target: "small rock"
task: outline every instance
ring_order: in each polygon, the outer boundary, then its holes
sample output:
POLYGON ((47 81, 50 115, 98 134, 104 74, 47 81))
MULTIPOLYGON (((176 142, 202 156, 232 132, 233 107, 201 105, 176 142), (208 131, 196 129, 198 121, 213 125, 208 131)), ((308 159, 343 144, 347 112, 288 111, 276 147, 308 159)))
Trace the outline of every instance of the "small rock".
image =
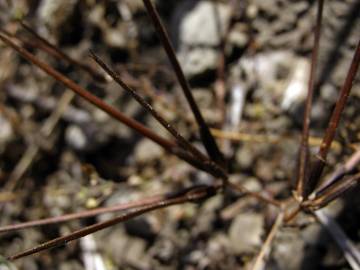
POLYGON ((291 107, 297 105, 305 100, 307 92, 307 86, 309 78, 310 62, 303 58, 298 58, 294 63, 294 70, 287 87, 284 92, 283 100, 282 101, 281 106, 283 110, 287 110, 291 107))
POLYGON ((132 264, 137 266, 141 269, 148 269, 148 256, 146 252, 146 243, 143 239, 129 236, 125 231, 121 225, 118 225, 102 231, 98 233, 94 236, 97 244, 98 245, 98 249, 102 251, 101 253, 109 257, 115 265, 123 265, 124 262, 132 264))
POLYGON ((104 35, 105 43, 114 48, 123 49, 125 50, 127 43, 126 37, 122 34, 124 32, 119 30, 118 28, 110 28, 109 30, 108 28, 104 35))
POLYGON ((218 4, 212 1, 199 1, 193 10, 192 10, 184 17, 180 27, 180 39, 182 43, 189 45, 198 45, 215 46, 219 45, 221 41, 222 33, 224 33, 227 26, 229 22, 231 9, 227 5, 218 3, 218 4))
POLYGON ((305 245, 304 240, 300 236, 297 231, 286 229, 281 229, 278 233, 273 246, 273 253, 274 258, 278 265, 278 269, 285 270, 285 269, 290 270, 301 269, 301 263, 304 257, 304 249, 305 245))
POLYGON ((256 155, 253 150, 252 152, 252 147, 245 145, 239 149, 236 153, 235 157, 236 161, 239 165, 241 169, 246 170, 251 169, 254 164, 255 159, 256 157, 256 155))
POLYGON ((2 148, 12 137, 13 135, 13 130, 11 125, 7 118, 5 118, 3 114, 0 113, 0 131, 1 129, 0 136, 0 153, 2 148))
POLYGON ((325 84, 320 88, 320 92, 321 98, 325 101, 330 103, 333 104, 335 103, 338 97, 338 92, 334 85, 330 84, 325 84))
POLYGON ((136 162, 143 163, 147 163, 160 158, 164 153, 163 149, 159 146, 151 141, 147 139, 143 139, 142 141, 137 144, 134 155, 136 162))
POLYGON ((243 24, 237 23, 232 28, 231 32, 229 33, 228 42, 232 44, 234 46, 238 48, 243 49, 247 44, 249 40, 249 38, 247 34, 245 33, 244 28, 245 28, 243 24))
POLYGON ((179 59, 184 70, 186 76, 190 77, 190 78, 201 75, 212 70, 217 66, 218 58, 216 51, 210 48, 195 48, 191 50, 183 50, 179 52, 179 59))
POLYGON ((193 232, 195 232, 195 234, 203 234, 207 233, 210 234, 213 230, 213 226, 216 216, 216 211, 221 205, 223 199, 222 196, 218 195, 208 199, 201 208, 200 210, 197 214, 197 219, 196 224, 194 227, 193 232))
POLYGON ((75 149, 80 150, 82 150, 87 147, 88 141, 86 137, 86 136, 80 127, 75 125, 70 125, 66 130, 65 135, 65 139, 68 144, 75 149))
POLYGON ((51 28, 56 29, 66 22, 66 21, 72 14, 75 8, 75 6, 77 2, 76 0, 54 1, 50 0, 43 0, 38 11, 39 12, 39 16, 41 19, 42 23, 47 24, 51 27, 51 28))
POLYGON ((228 252, 230 246, 230 242, 228 237, 224 234, 222 233, 218 233, 220 234, 217 234, 209 240, 207 250, 208 254, 212 260, 216 260, 219 259, 219 261, 224 260, 228 252))
POLYGON ((137 238, 132 238, 128 243, 124 251, 126 253, 124 256, 124 261, 127 262, 131 263, 135 265, 140 269, 148 269, 149 267, 149 260, 147 259, 146 248, 146 243, 144 240, 137 238))
MULTIPOLYGON (((218 61, 218 54, 216 48, 221 42, 223 36, 229 24, 231 11, 229 5, 211 1, 204 1, 206 0, 196 2, 186 1, 181 5, 178 10, 185 10, 176 18, 178 18, 174 24, 179 26, 179 31, 178 44, 179 52, 178 54, 180 62, 184 69, 185 75, 191 78, 198 76, 204 75, 208 72, 216 69, 218 61)), ((237 36, 236 40, 242 43, 241 38, 237 36)))
POLYGON ((254 192, 260 192, 262 189, 262 187, 259 181, 256 177, 248 177, 245 181, 241 183, 247 190, 254 192))
POLYGON ((17 269, 16 266, 9 261, 4 258, 0 255, 0 270, 15 270, 17 269))
POLYGON ((74 260, 71 260, 66 262, 60 263, 59 270, 82 270, 83 268, 83 267, 78 261, 74 260))
POLYGON ((272 162, 268 160, 259 159, 256 163, 255 168, 255 173, 257 177, 266 181, 270 181, 274 179, 274 175, 275 171, 274 168, 274 164, 270 163, 272 162))
POLYGON ((155 246, 152 248, 153 250, 154 255, 153 256, 163 264, 170 264, 171 260, 175 257, 176 252, 174 243, 171 241, 167 239, 162 239, 164 240, 157 241, 155 242, 155 246))
POLYGON ((231 245, 235 253, 239 254, 244 253, 251 253, 255 252, 262 243, 261 237, 263 233, 263 224, 264 222, 262 214, 252 213, 242 213, 235 218, 232 223, 229 230, 229 236, 231 243, 231 245))

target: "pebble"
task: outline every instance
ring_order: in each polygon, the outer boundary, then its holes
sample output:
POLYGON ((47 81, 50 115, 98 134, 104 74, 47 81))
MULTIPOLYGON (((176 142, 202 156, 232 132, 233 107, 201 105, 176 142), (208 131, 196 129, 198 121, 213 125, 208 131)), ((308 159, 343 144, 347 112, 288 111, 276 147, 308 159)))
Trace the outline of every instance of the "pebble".
POLYGON ((141 163, 147 163, 160 158, 164 154, 164 150, 158 145, 154 143, 148 139, 142 139, 136 146, 135 148, 134 155, 136 162, 141 163))
POLYGON ((201 75, 205 73, 215 69, 218 61, 218 56, 216 51, 210 48, 195 48, 191 50, 184 50, 180 51, 178 55, 181 65, 183 68, 186 76, 190 78, 201 75))
POLYGON ((183 18, 180 27, 180 41, 184 44, 194 46, 194 45, 211 46, 216 46, 220 44, 222 35, 225 31, 230 19, 230 9, 228 5, 218 3, 218 4, 212 1, 198 1, 198 4, 187 14, 183 18))
POLYGON ((81 150, 85 149, 88 143, 88 141, 85 134, 81 128, 79 126, 75 125, 71 125, 66 129, 65 134, 65 139, 68 144, 72 147, 77 150, 81 150))
POLYGON ((263 216, 257 213, 241 213, 234 219, 231 225, 228 233, 233 251, 237 254, 250 253, 254 253, 261 246, 262 242, 261 238, 263 234, 264 229, 263 228, 264 223, 263 216))
MULTIPOLYGON (((185 73, 188 78, 192 78, 206 74, 210 71, 214 71, 217 66, 219 58, 217 48, 220 44, 223 36, 229 24, 231 12, 229 4, 217 3, 210 1, 204 0, 196 2, 186 1, 177 8, 184 14, 177 14, 173 24, 179 25, 179 32, 177 37, 178 43, 178 56, 185 73)), ((243 43, 241 33, 234 32, 233 36, 234 44, 243 43)))
POLYGON ((290 270, 301 269, 301 261, 303 260, 305 243, 298 233, 298 229, 294 230, 288 229, 280 229, 274 241, 273 250, 273 257, 277 263, 278 269, 285 269, 290 270))
POLYGON ((42 23, 47 24, 51 27, 51 28, 56 29, 66 22, 66 20, 70 17, 74 10, 77 2, 77 0, 51 1, 53 0, 42 0, 38 12, 41 19, 42 23))
POLYGON ((3 147, 10 141, 13 136, 13 130, 11 124, 5 116, 0 112, 0 131, 1 129, 0 136, 0 152, 2 152, 3 147))

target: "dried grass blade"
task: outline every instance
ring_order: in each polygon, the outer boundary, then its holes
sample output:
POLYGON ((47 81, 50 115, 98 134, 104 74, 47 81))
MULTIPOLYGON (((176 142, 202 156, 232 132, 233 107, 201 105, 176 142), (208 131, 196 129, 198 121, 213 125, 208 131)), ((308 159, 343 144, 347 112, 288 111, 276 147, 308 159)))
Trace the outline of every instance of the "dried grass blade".
POLYGON ((324 182, 320 187, 313 192, 318 196, 322 195, 330 186, 335 184, 339 181, 347 174, 348 174, 354 170, 356 166, 360 163, 360 149, 358 149, 355 153, 351 155, 351 157, 347 160, 345 164, 343 164, 332 173, 324 182))
POLYGON ((48 48, 48 49, 45 48, 41 46, 38 47, 39 49, 46 50, 46 52, 50 54, 54 57, 60 60, 64 60, 71 64, 72 64, 79 67, 90 74, 93 78, 101 82, 106 82, 106 81, 105 77, 93 68, 90 66, 72 58, 62 51, 62 50, 45 39, 36 32, 29 26, 22 21, 20 21, 20 25, 30 34, 48 48))
POLYGON ((189 104, 195 118, 199 126, 201 139, 210 157, 213 161, 217 163, 221 166, 225 168, 225 159, 223 155, 219 149, 214 138, 210 132, 209 128, 204 119, 199 108, 196 103, 182 69, 176 56, 175 51, 171 43, 167 33, 160 19, 159 15, 150 0, 143 0, 143 2, 151 19, 152 19, 154 25, 157 33, 161 41, 174 70, 185 96, 189 104))
POLYGON ((141 207, 148 204, 152 204, 159 201, 164 199, 166 195, 157 195, 144 199, 138 200, 133 202, 123 203, 116 205, 108 207, 103 207, 90 210, 53 217, 16 224, 0 227, 0 233, 15 231, 25 229, 27 228, 59 223, 79 219, 91 217, 102 214, 126 210, 137 207, 141 207))
POLYGON ((70 242, 78 239, 85 236, 96 232, 109 227, 138 216, 154 210, 167 207, 173 205, 196 201, 197 200, 206 198, 206 197, 214 195, 214 187, 210 186, 202 186, 188 189, 187 192, 176 197, 172 197, 158 202, 134 209, 115 218, 111 219, 107 221, 97 223, 78 230, 68 235, 59 237, 39 245, 35 247, 15 255, 8 257, 9 260, 14 260, 37 253, 44 250, 64 245, 70 242))
POLYGON ((97 97, 70 79, 54 69, 45 63, 36 58, 35 56, 25 49, 16 45, 4 35, 0 33, 0 39, 9 46, 15 50, 23 57, 33 64, 37 66, 42 70, 55 79, 60 82, 83 98, 91 103, 111 116, 120 122, 137 131, 144 136, 150 139, 156 143, 160 145, 170 152, 172 152, 174 147, 176 147, 176 144, 159 136, 139 122, 126 116, 122 113, 113 107, 107 104, 97 97))
POLYGON ((280 212, 277 217, 265 241, 261 248, 261 249, 258 255, 252 268, 252 270, 260 270, 265 269, 266 260, 270 253, 271 249, 271 245, 277 233, 283 222, 284 214, 283 212, 280 212))
POLYGON ((19 54, 30 62, 37 66, 49 75, 57 80, 86 100, 105 112, 115 119, 124 124, 130 128, 135 130, 141 134, 159 145, 169 152, 173 154, 195 167, 211 174, 216 177, 227 179, 222 169, 218 169, 218 166, 214 166, 210 163, 201 162, 185 151, 181 148, 179 148, 177 144, 158 135, 139 122, 125 115, 112 106, 106 103, 67 77, 63 75, 45 63, 36 58, 35 56, 25 49, 16 45, 4 35, 0 33, 0 39, 9 46, 16 50, 19 54))
POLYGON ((312 209, 317 209, 321 208, 325 206, 342 195, 347 191, 352 188, 353 188, 359 184, 360 184, 360 173, 358 173, 354 175, 347 178, 342 181, 330 186, 325 190, 323 192, 320 196, 316 197, 315 198, 304 202, 304 206, 309 208, 312 209))
POLYGON ((200 151, 190 144, 185 138, 180 135, 176 129, 159 114, 156 110, 133 89, 123 81, 118 73, 117 73, 104 63, 94 52, 90 51, 90 55, 101 68, 109 75, 126 91, 146 110, 175 138, 179 145, 183 147, 184 149, 188 151, 196 157, 203 161, 207 161, 209 159, 203 155, 200 151))
POLYGON ((354 80, 356 76, 360 61, 360 40, 359 40, 346 78, 337 101, 330 120, 321 145, 317 156, 318 158, 311 170, 309 180, 306 189, 306 194, 310 194, 319 183, 322 172, 324 168, 328 152, 335 135, 337 127, 339 123, 342 112, 345 107, 354 80))
POLYGON ((303 119, 303 128, 300 147, 299 163, 298 170, 298 176, 296 188, 297 195, 302 202, 303 197, 305 180, 308 175, 309 149, 309 142, 310 120, 314 89, 318 59, 319 46, 321 33, 321 25, 323 9, 324 0, 319 0, 317 8, 317 16, 315 30, 314 47, 312 52, 310 73, 308 85, 308 91, 303 119))

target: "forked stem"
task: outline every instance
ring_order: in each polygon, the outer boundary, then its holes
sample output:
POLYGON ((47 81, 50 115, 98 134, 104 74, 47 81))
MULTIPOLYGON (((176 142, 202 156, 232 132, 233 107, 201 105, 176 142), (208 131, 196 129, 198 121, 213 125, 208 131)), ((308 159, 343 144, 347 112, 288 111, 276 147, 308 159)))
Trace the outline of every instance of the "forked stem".
POLYGON ((6 44, 16 50, 19 54, 30 62, 37 66, 49 75, 57 80, 86 100, 105 112, 115 119, 153 141, 162 147, 167 151, 177 156, 197 168, 208 172, 212 174, 216 177, 223 177, 223 172, 209 166, 198 160, 177 146, 177 144, 173 142, 161 137, 149 129, 139 122, 133 119, 128 117, 114 107, 109 105, 70 79, 38 59, 32 54, 24 48, 18 46, 4 35, 0 33, 0 39, 6 44))
POLYGON ((306 190, 307 195, 313 191, 315 187, 321 184, 320 178, 323 171, 325 165, 328 152, 330 148, 332 142, 335 136, 336 132, 341 116, 346 104, 354 80, 359 66, 360 60, 360 40, 359 40, 346 78, 337 101, 327 128, 320 147, 317 157, 318 158, 313 165, 306 190))
POLYGON ((309 209, 314 210, 319 209, 325 206, 339 197, 352 188, 360 184, 360 173, 355 174, 346 178, 340 182, 338 182, 330 186, 319 195, 314 198, 304 202, 303 206, 309 209))
POLYGON ((204 119, 196 103, 182 69, 178 60, 174 49, 171 43, 167 33, 160 19, 159 15, 150 0, 143 0, 143 2, 151 19, 152 19, 154 25, 157 33, 160 39, 177 77, 182 89, 185 96, 188 102, 193 114, 199 126, 200 132, 200 136, 203 144, 207 151, 207 152, 211 159, 225 169, 225 159, 223 155, 219 149, 214 138, 210 132, 209 128, 204 119))
POLYGON ((179 134, 177 130, 158 113, 155 109, 132 88, 123 81, 118 73, 117 73, 108 66, 92 51, 90 51, 90 55, 99 66, 109 75, 128 93, 148 112, 177 140, 178 144, 188 151, 196 157, 203 161, 209 160, 206 156, 205 156, 197 149, 193 146, 183 137, 179 134))
POLYGON ((327 177, 325 181, 322 181, 322 185, 317 188, 314 192, 316 196, 317 197, 321 195, 331 186, 342 180, 345 175, 351 173, 356 167, 360 162, 360 149, 358 149, 355 153, 351 155, 351 157, 347 160, 345 164, 340 165, 329 177, 327 177))

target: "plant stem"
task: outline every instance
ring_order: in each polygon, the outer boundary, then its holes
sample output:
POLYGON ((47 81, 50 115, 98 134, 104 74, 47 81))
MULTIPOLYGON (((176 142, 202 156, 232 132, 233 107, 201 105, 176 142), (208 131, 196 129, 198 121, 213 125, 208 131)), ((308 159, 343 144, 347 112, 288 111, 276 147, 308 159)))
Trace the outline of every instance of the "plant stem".
POLYGON ((323 0, 318 0, 317 16, 315 30, 314 47, 312 52, 310 73, 308 85, 308 91, 306 103, 306 107, 304 112, 303 121, 303 130, 301 139, 299 161, 298 172, 298 176, 296 188, 297 195, 301 201, 302 200, 304 191, 304 186, 306 179, 308 175, 309 151, 309 138, 310 122, 311 112, 314 90, 315 80, 318 61, 319 44, 321 33, 321 25, 323 9, 323 0))
POLYGON ((182 146, 186 150, 187 150, 197 158, 204 161, 209 159, 205 156, 197 149, 188 142, 185 138, 181 136, 175 128, 161 116, 158 112, 133 89, 122 80, 119 74, 114 71, 101 60, 94 52, 90 51, 90 55, 101 68, 108 74, 127 92, 147 111, 177 140, 178 144, 182 146))
POLYGON ((44 50, 55 58, 69 62, 69 63, 79 67, 90 74, 93 78, 101 82, 106 82, 106 80, 104 76, 92 67, 72 58, 66 54, 59 48, 52 44, 47 40, 34 31, 33 29, 22 21, 20 21, 21 26, 29 33, 43 44, 46 46, 39 46, 40 49, 44 50))
POLYGON ((196 186, 189 189, 185 193, 156 202, 137 208, 107 221, 97 223, 78 230, 68 235, 59 237, 39 245, 35 247, 15 255, 8 257, 9 260, 14 260, 37 253, 41 251, 56 247, 61 246, 85 236, 115 225, 119 223, 160 208, 164 208, 170 206, 184 203, 197 201, 213 195, 217 192, 217 188, 212 186, 196 186))
POLYGON ((318 158, 312 168, 308 184, 306 188, 306 194, 309 195, 320 182, 320 177, 324 168, 326 161, 327 155, 336 132, 340 119, 342 113, 345 107, 354 80, 359 66, 360 60, 360 40, 359 40, 346 78, 337 101, 330 120, 326 131, 321 144, 317 157, 318 158))
POLYGON ((218 147, 214 138, 210 132, 209 128, 204 119, 196 103, 182 69, 176 56, 175 51, 171 43, 167 33, 160 19, 159 15, 150 0, 143 0, 143 2, 151 19, 152 19, 154 25, 157 33, 160 39, 170 61, 185 96, 196 120, 199 126, 201 139, 211 159, 225 169, 225 159, 223 155, 220 151, 218 147))

